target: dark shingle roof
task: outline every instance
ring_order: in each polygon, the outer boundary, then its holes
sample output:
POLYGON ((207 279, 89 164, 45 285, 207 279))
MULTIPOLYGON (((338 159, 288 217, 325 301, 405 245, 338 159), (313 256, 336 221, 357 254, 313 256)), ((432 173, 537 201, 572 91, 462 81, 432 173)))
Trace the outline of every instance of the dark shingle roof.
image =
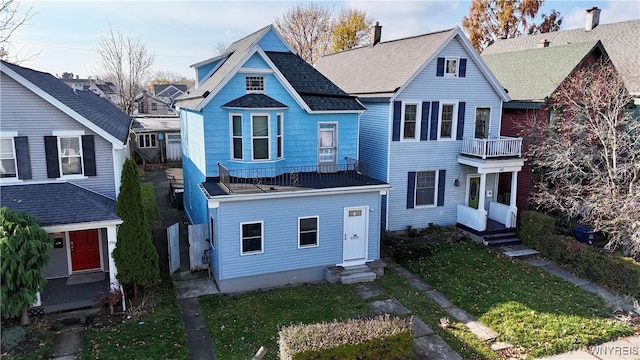
POLYGON ((153 84, 153 90, 154 94, 158 96, 165 96, 174 97, 178 92, 181 94, 187 92, 187 85, 179 84, 153 84))
MULTIPOLYGON (((616 69, 623 79, 630 93, 640 96, 640 72, 638 68, 640 61, 640 48, 639 44, 640 32, 640 19, 607 24, 601 24, 591 30, 587 31, 583 28, 572 29, 534 35, 529 35, 508 39, 498 40, 484 50, 483 55, 502 53, 536 48, 539 41, 545 39, 549 41, 550 47, 573 43, 596 41, 601 41, 616 69)), ((552 62, 547 63, 552 66, 552 62)))
POLYGON ((265 53, 305 102, 311 110, 317 111, 338 110, 366 110, 355 98, 350 96, 342 90, 299 56, 289 52, 276 52, 266 51, 265 53))
POLYGON ((287 105, 283 104, 278 101, 263 94, 248 94, 241 97, 231 101, 223 105, 222 107, 239 108, 287 108, 287 105))
POLYGON ((116 221, 120 219, 116 214, 116 201, 83 188, 67 182, 18 185, 4 186, 0 187, 0 206, 6 206, 11 209, 19 211, 25 211, 39 219, 42 226, 47 226, 112 220, 116 221))
POLYGON ((47 93, 77 113, 125 144, 128 136, 131 118, 106 99, 102 98, 90 91, 75 91, 59 79, 50 74, 26 68, 2 61, 1 62, 2 67, 6 67, 47 93))

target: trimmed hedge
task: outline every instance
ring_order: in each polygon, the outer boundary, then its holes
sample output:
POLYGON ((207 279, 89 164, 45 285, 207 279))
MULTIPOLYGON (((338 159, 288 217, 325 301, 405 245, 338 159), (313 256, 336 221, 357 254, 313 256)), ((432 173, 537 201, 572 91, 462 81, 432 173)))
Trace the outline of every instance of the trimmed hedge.
POLYGON ((570 271, 577 276, 585 279, 624 295, 640 298, 640 265, 633 260, 613 253, 606 253, 597 248, 580 243, 570 236, 555 234, 555 219, 547 215, 532 211, 527 211, 522 213, 519 235, 524 244, 539 251, 542 256, 570 271))
POLYGON ((280 358, 288 360, 302 360, 355 359, 364 360, 407 359, 411 357, 412 342, 410 326, 406 320, 385 315, 369 319, 351 319, 341 322, 291 325, 280 330, 279 335, 280 358))

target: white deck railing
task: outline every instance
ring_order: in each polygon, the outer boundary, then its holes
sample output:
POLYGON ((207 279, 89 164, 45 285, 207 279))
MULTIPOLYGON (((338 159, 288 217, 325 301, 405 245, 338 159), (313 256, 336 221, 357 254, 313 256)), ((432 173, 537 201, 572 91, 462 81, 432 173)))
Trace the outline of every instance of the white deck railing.
POLYGON ((463 139, 462 154, 470 155, 480 157, 483 159, 495 157, 521 157, 521 152, 522 138, 514 138, 501 136, 501 137, 493 139, 479 139, 475 138, 471 139, 463 139))
POLYGON ((487 219, 487 215, 486 211, 482 211, 477 209, 466 206, 462 204, 457 204, 457 223, 464 225, 477 231, 485 231, 486 227, 487 219))

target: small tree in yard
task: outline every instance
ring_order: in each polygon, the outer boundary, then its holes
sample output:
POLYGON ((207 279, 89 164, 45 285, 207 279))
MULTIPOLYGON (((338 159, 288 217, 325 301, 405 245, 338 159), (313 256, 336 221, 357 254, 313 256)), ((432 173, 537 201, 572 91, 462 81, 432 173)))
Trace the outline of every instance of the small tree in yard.
POLYGON ((37 219, 24 212, 17 212, 3 206, 0 210, 0 267, 2 276, 1 283, 1 306, 2 316, 6 318, 14 317, 21 313, 21 325, 27 325, 31 323, 28 313, 28 307, 36 301, 36 293, 42 289, 45 283, 42 268, 49 263, 48 250, 53 247, 53 241, 40 226, 37 219))
POLYGON ((608 236, 609 242, 606 247, 612 249, 621 245, 626 255, 634 256, 640 253, 640 119, 634 118, 629 107, 633 100, 610 61, 600 60, 576 71, 561 84, 551 98, 551 106, 562 111, 555 124, 545 124, 534 131, 542 134, 537 143, 531 146, 529 154, 534 170, 541 177, 533 201, 543 209, 559 211, 590 225, 597 231, 602 231, 608 236))
POLYGON ((117 245, 113 252, 113 257, 118 271, 117 278, 121 283, 133 285, 134 293, 134 298, 138 298, 139 286, 150 286, 157 282, 159 277, 158 255, 152 242, 152 238, 149 226, 145 218, 137 169, 134 161, 130 158, 125 161, 120 190, 117 201, 117 214, 123 221, 118 230, 118 240, 117 245))

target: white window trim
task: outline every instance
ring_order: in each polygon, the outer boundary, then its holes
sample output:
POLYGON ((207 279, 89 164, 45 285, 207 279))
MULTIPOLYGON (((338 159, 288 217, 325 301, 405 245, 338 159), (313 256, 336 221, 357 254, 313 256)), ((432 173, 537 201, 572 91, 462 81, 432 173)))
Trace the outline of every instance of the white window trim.
POLYGON ((420 142, 421 123, 422 113, 421 115, 422 110, 421 101, 403 101, 402 105, 401 118, 400 140, 408 142, 420 142), (406 105, 416 105, 416 122, 415 129, 414 138, 404 138, 405 117, 405 113, 406 105))
POLYGON ((302 249, 319 247, 320 236, 320 231, 319 227, 320 227, 319 217, 320 216, 316 215, 314 216, 310 216, 298 217, 298 249, 302 249), (306 219, 310 219, 315 217, 316 221, 316 244, 314 245, 301 245, 301 233, 300 224, 301 220, 306 219))
POLYGON ((459 77, 460 58, 459 57, 447 56, 449 57, 445 57, 444 70, 444 77, 448 77, 455 78, 459 77), (454 74, 448 73, 447 72, 447 64, 449 60, 456 60, 456 69, 454 74))
POLYGON ((84 130, 63 130, 61 131, 52 131, 52 135, 54 136, 61 137, 70 137, 86 135, 84 130))
POLYGON ((210 237, 209 242, 211 243, 213 251, 214 250, 216 249, 215 224, 215 219, 213 216, 209 216, 209 232, 210 237))
POLYGON ((277 113, 276 116, 276 153, 277 159, 284 159, 284 114, 282 113, 277 113), (279 141, 281 145, 281 152, 280 156, 277 156, 277 147, 279 141), (280 127, 280 135, 278 135, 277 130, 278 124, 280 127))
POLYGON ((266 87, 266 77, 262 74, 258 74, 252 73, 254 74, 249 74, 245 75, 245 89, 247 94, 257 93, 259 94, 263 94, 267 91, 265 91, 266 87), (247 88, 247 86, 246 82, 248 77, 258 77, 262 78, 262 90, 251 90, 247 88))
POLYGON ((437 207, 438 199, 439 174, 439 170, 431 169, 424 170, 420 170, 416 171, 415 175, 414 184, 414 207, 419 209, 424 208, 433 208, 437 207), (423 172, 434 172, 435 179, 434 180, 434 204, 430 205, 418 205, 417 202, 418 178, 418 174, 423 172))
POLYGON ((485 105, 487 106, 476 106, 475 108, 474 115, 473 134, 473 138, 475 138, 475 134, 477 119, 477 110, 480 109, 489 109, 489 118, 488 116, 486 127, 487 125, 487 140, 491 134, 491 119, 493 112, 493 108, 489 105, 485 105))
POLYGON ((84 174, 84 159, 82 138, 81 135, 66 135, 68 136, 61 135, 57 136, 58 159, 60 174, 60 179, 82 179, 87 177, 84 174), (63 173, 62 158, 63 158, 61 146, 61 141, 60 143, 61 138, 77 138, 79 142, 80 157, 79 155, 80 161, 81 173, 77 174, 70 174, 66 175, 63 173))
POLYGON ((11 146, 15 171, 16 172, 14 177, 2 177, 1 176, 0 181, 5 182, 18 182, 19 180, 17 157, 15 145, 15 139, 13 139, 17 136, 17 132, 16 131, 15 136, 6 136, 11 134, 10 133, 4 132, 0 134, 0 139, 6 140, 10 140, 11 142, 11 146))
POLYGON ((141 149, 146 149, 157 148, 158 146, 158 137, 156 133, 140 133, 142 134, 138 134, 138 147, 141 149), (149 146, 145 146, 148 139, 148 143, 152 144, 153 143, 151 140, 151 136, 155 136, 155 145, 149 146), (144 139, 142 143, 140 143, 140 137, 141 135, 144 139))
POLYGON ((442 100, 444 101, 440 101, 439 108, 438 118, 437 137, 437 141, 456 141, 457 133, 457 127, 458 105, 458 101, 446 100, 442 100), (453 105, 452 123, 451 130, 451 138, 442 138, 441 135, 442 118, 443 114, 443 107, 446 105, 453 105))
POLYGON ((240 255, 242 256, 255 255, 264 253, 264 221, 254 221, 250 222, 241 222, 240 225, 240 255), (259 223, 261 227, 261 250, 259 251, 243 252, 243 225, 254 224, 256 224, 259 223))
POLYGON ((229 123, 230 125, 229 130, 230 140, 231 138, 230 145, 230 159, 232 160, 236 160, 240 161, 244 160, 244 145, 243 122, 243 118, 241 113, 230 113, 229 116, 229 123), (240 137, 242 146, 242 153, 240 158, 235 158, 234 155, 234 145, 233 120, 234 116, 238 116, 240 117, 241 125, 241 133, 240 137))
MULTIPOLYGON (((251 125, 250 123, 251 146, 251 157, 252 161, 257 162, 271 161, 271 151, 272 147, 271 130, 270 126, 271 122, 271 116, 267 113, 250 113, 250 119, 251 125), (255 156, 254 149, 254 138, 255 140, 253 129, 253 116, 267 116, 267 130, 268 134, 266 136, 268 143, 268 157, 265 159, 255 159, 254 154, 255 156)), ((264 137, 258 137, 258 139, 266 138, 264 137)))

